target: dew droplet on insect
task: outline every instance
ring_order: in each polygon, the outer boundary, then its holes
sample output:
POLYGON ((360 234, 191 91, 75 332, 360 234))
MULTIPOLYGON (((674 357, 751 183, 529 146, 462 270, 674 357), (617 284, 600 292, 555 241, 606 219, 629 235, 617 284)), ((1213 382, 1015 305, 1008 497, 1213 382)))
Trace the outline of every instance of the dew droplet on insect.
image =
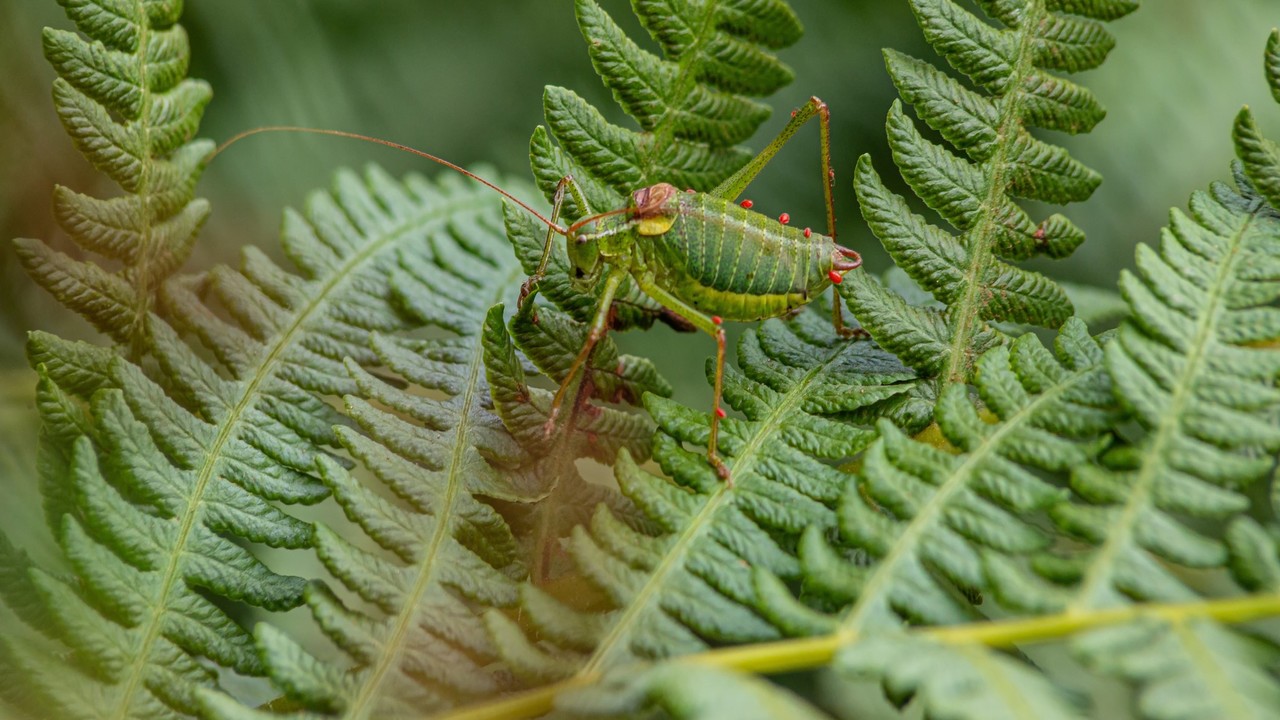
POLYGON ((784 212, 780 215, 778 219, 781 224, 788 224, 790 219, 790 215, 784 212))
POLYGON ((749 209, 753 206, 753 202, 749 199, 744 199, 740 204, 744 209, 749 209))
POLYGON ((830 270, 828 274, 830 279, 833 284, 838 284, 842 283, 843 277, 841 274, 834 270, 830 270))

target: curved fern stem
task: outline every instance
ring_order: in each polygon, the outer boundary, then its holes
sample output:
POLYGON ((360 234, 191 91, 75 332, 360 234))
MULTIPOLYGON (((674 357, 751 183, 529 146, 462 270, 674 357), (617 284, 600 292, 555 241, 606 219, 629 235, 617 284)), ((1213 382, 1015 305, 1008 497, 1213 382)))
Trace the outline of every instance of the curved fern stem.
MULTIPOLYGON (((1079 613, 1067 613, 912 630, 913 643, 927 642, 945 646, 1003 648, 1054 641, 1110 626, 1123 626, 1142 620, 1184 625, 1205 621, 1227 625, 1241 624, 1280 615, 1280 594, 1266 593, 1250 596, 1175 603, 1138 604, 1079 613)), ((754 674, 776 674, 826 666, 832 662, 841 663, 838 653, 852 654, 869 641, 860 637, 833 634, 824 636, 779 641, 712 650, 660 663, 657 668, 708 667, 754 674)), ((434 720, 515 720, 538 717, 563 703, 573 708, 577 694, 588 694, 587 706, 600 690, 591 686, 606 678, 606 674, 580 675, 549 686, 437 716, 434 720)), ((641 669, 631 668, 626 690, 634 704, 624 709, 635 712, 645 699, 643 691, 651 681, 641 669)), ((608 692, 619 693, 619 687, 605 687, 608 692)))

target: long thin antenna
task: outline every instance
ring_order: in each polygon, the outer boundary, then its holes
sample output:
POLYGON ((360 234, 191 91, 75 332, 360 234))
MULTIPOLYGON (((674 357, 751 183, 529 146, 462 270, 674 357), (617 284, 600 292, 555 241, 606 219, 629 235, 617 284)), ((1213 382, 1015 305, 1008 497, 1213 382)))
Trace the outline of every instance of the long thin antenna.
POLYGON ((364 141, 408 152, 439 164, 456 171, 490 188, 516 204, 536 217, 559 234, 567 236, 570 231, 554 223, 525 203, 494 184, 455 164, 436 156, 400 143, 346 131, 298 126, 263 126, 238 133, 218 146, 209 157, 210 162, 232 145, 251 136, 271 132, 293 132, 334 136, 364 141))

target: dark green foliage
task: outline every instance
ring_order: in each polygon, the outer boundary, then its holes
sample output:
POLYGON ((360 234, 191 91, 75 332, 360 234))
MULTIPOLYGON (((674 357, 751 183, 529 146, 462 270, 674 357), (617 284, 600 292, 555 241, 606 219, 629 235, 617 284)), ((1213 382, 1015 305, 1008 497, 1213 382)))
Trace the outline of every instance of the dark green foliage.
POLYGON ((858 163, 854 183, 864 218, 901 269, 947 307, 940 310, 909 307, 865 275, 853 274, 841 290, 856 315, 879 343, 922 372, 954 383, 968 380, 978 354, 1004 340, 987 323, 994 321, 1058 327, 1073 311, 1062 288, 1044 276, 1008 264, 1035 256, 1066 257, 1084 240, 1082 232, 1059 214, 1037 222, 1014 202, 1014 197, 1060 203, 1084 200, 1097 188, 1100 178, 1059 149, 1030 135, 1030 127, 1085 133, 1101 120, 1103 111, 1089 91, 1048 71, 1082 71, 1099 65, 1115 42, 1096 20, 1113 19, 1134 9, 1130 2, 1055 3, 986 1, 977 3, 1003 28, 987 24, 952 0, 911 0, 912 8, 927 40, 942 57, 971 80, 977 91, 923 61, 886 49, 886 66, 903 100, 912 105, 920 118, 965 157, 927 140, 897 102, 888 114, 887 133, 896 164, 912 191, 961 234, 954 236, 911 211, 905 199, 887 189, 865 155, 858 163))

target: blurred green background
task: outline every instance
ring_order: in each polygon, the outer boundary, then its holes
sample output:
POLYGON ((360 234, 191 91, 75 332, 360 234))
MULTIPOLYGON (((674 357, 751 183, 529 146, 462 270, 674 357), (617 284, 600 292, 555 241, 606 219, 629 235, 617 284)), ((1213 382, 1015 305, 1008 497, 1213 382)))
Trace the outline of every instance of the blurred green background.
MULTIPOLYGON (((220 141, 243 129, 266 124, 294 124, 346 129, 397 140, 469 165, 485 162, 506 174, 528 178, 528 137, 541 119, 541 90, 546 83, 568 86, 601 108, 612 121, 631 127, 593 73, 568 0, 458 3, 435 0, 386 0, 376 3, 329 0, 188 0, 184 21, 194 45, 191 75, 209 80, 215 92, 201 135, 220 141)), ((1110 115, 1092 134, 1076 137, 1047 133, 1106 178, 1093 199, 1063 211, 1087 231, 1089 241, 1065 262, 1036 264, 1059 277, 1111 287, 1120 269, 1131 264, 1136 242, 1155 241, 1171 206, 1184 206, 1190 192, 1229 174, 1231 120, 1242 104, 1254 104, 1266 132, 1280 137, 1280 113, 1266 93, 1260 66, 1266 33, 1280 22, 1277 0, 1147 0, 1138 12, 1111 25, 1119 44, 1103 68, 1074 77, 1098 93, 1110 115)), ((792 0, 808 31, 802 42, 780 54, 796 70, 797 80, 771 100, 777 110, 752 143, 757 148, 780 129, 788 110, 815 94, 828 101, 833 113, 833 152, 842 243, 864 251, 873 270, 888 262, 861 223, 849 181, 858 155, 871 152, 882 175, 894 182, 883 134, 884 116, 895 95, 879 54, 885 45, 933 59, 904 0, 792 0)), ((40 52, 41 26, 70 27, 54 0, 2 0, 0 9, 0 238, 41 237, 67 248, 51 218, 50 195, 54 181, 91 194, 109 195, 116 190, 77 155, 52 112, 49 90, 53 74, 40 52)), ((326 186, 334 168, 378 162, 397 174, 416 169, 434 175, 438 169, 408 155, 341 139, 271 134, 249 140, 222 156, 206 173, 200 191, 215 207, 187 270, 236 260, 237 247, 254 243, 274 252, 281 208, 301 204, 309 190, 326 186)), ((22 368, 23 334, 32 327, 83 337, 89 328, 56 306, 22 274, 7 243, 0 247, 0 368, 22 368)), ((816 129, 805 131, 772 163, 747 193, 764 213, 790 212, 795 224, 822 224, 816 129)), ((689 353, 712 352, 705 338, 678 339, 661 328, 658 335, 624 337, 624 348, 644 347, 694 404, 709 394, 689 353)), ((602 0, 633 37, 652 47, 624 0, 602 0)), ((1034 208, 1037 217, 1061 209, 1034 208)))

